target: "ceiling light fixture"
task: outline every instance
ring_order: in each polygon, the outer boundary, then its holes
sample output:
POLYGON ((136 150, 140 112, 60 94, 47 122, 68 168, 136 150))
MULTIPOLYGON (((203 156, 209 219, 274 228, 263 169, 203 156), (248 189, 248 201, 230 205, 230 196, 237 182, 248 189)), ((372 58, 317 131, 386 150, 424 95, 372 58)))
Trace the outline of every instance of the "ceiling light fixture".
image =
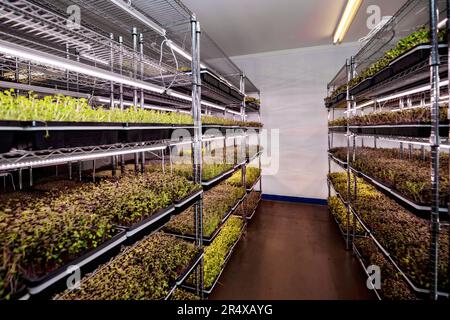
POLYGON ((33 61, 41 64, 75 72, 113 82, 138 88, 162 94, 165 90, 164 88, 142 81, 133 79, 116 74, 112 72, 80 63, 43 52, 15 44, 0 39, 0 52, 24 59, 25 60, 33 61))
POLYGON ((333 42, 334 44, 341 43, 344 38, 358 11, 362 3, 362 0, 348 0, 347 4, 338 26, 334 35, 333 42))

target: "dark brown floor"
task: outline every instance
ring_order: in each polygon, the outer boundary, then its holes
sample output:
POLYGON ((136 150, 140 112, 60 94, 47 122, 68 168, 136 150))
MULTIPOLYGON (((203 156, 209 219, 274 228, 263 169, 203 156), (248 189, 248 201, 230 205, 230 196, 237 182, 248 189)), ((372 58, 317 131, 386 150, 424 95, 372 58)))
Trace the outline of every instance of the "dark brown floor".
POLYGON ((245 299, 266 300, 335 299, 372 299, 371 295, 365 286, 365 281, 361 267, 351 253, 346 251, 342 236, 338 232, 337 227, 328 214, 326 207, 276 202, 262 202, 249 226, 247 235, 238 245, 210 299, 236 300, 245 299))

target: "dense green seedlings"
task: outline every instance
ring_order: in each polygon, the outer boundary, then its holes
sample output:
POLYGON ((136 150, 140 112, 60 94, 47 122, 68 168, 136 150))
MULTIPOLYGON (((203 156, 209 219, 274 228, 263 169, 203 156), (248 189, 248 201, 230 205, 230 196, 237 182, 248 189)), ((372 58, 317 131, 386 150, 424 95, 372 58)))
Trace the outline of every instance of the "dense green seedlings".
POLYGON ((261 192, 253 190, 247 196, 244 200, 243 204, 238 207, 234 213, 234 214, 243 218, 244 214, 248 217, 252 215, 254 210, 256 209, 258 204, 261 199, 261 192))
MULTIPOLYGON (((347 208, 337 196, 333 196, 328 199, 328 206, 331 213, 335 218, 340 227, 345 234, 347 231, 347 208)), ((362 235, 366 232, 358 221, 356 221, 356 235, 362 235)), ((351 233, 353 229, 353 221, 351 216, 350 219, 350 227, 349 229, 351 233)))
POLYGON ((262 105, 261 104, 261 103, 260 99, 255 98, 250 96, 248 96, 245 98, 245 102, 248 104, 254 104, 258 106, 262 105))
POLYGON ((119 179, 103 180, 99 184, 88 183, 80 186, 63 189, 59 192, 49 192, 45 194, 15 194, 2 198, 0 204, 0 240, 3 250, 0 262, 1 272, 2 297, 7 297, 17 289, 16 280, 24 276, 31 277, 39 277, 48 273, 79 257, 88 251, 94 249, 117 233, 115 225, 130 226, 139 222, 171 204, 175 200, 184 197, 199 187, 182 177, 156 173, 141 175, 125 175, 119 179))
POLYGON ((17 279, 25 275, 29 277, 39 277, 61 266, 66 262, 75 259, 87 251, 96 247, 113 236, 116 231, 108 217, 99 215, 87 202, 72 203, 71 198, 61 194, 53 198, 50 194, 46 196, 26 199, 22 197, 12 197, 6 201, 2 201, 0 205, 0 242, 2 246, 1 267, 6 272, 2 272, 3 298, 12 293, 18 288, 10 285, 11 279, 17 279))
POLYGON ((192 293, 182 289, 177 288, 172 295, 171 300, 186 301, 193 301, 200 300, 200 297, 192 293))
MULTIPOLYGON (((234 166, 233 164, 219 163, 207 163, 202 165, 202 180, 207 181, 217 177, 233 168, 234 166)), ((172 169, 173 174, 183 177, 189 180, 193 180, 193 168, 192 164, 174 163, 170 167, 170 163, 166 165, 165 170, 167 172, 171 172, 170 170, 172 169)), ((151 171, 161 172, 163 168, 159 165, 151 165, 147 166, 146 170, 151 171)))
MULTIPOLYGON (((203 202, 203 232, 205 237, 210 237, 218 227, 225 215, 245 194, 245 190, 242 188, 234 187, 227 184, 223 183, 204 193, 203 202)), ((173 217, 165 227, 168 231, 184 235, 195 235, 194 208, 191 207, 178 215, 173 217)))
POLYGON ((167 296, 176 279, 187 269, 198 251, 196 245, 159 232, 149 236, 136 245, 127 249, 109 263, 101 267, 95 272, 81 280, 80 289, 68 290, 55 298, 63 300, 161 300, 167 296))
MULTIPOLYGON (((163 112, 138 108, 130 108, 123 110, 119 108, 109 109, 102 107, 91 107, 87 99, 78 99, 66 96, 59 95, 40 98, 31 92, 27 96, 15 94, 13 89, 8 91, 0 92, 0 120, 34 121, 77 122, 95 122, 128 123, 169 124, 188 125, 192 125, 193 121, 190 115, 177 112, 163 112)), ((209 124, 214 124, 228 126, 257 127, 261 127, 261 123, 237 121, 217 117, 205 116, 202 123, 209 124)))
MULTIPOLYGON (((431 239, 429 221, 417 217, 361 179, 357 178, 357 192, 356 197, 352 187, 351 191, 352 206, 380 243, 392 256, 403 271, 412 278, 419 287, 430 289, 429 270, 431 239)), ((448 253, 449 248, 448 227, 442 227, 439 242, 439 263, 438 268, 439 288, 445 291, 449 284, 448 271, 448 264, 449 260, 448 253)), ((331 173, 329 177, 334 187, 347 202, 349 198, 347 192, 347 173, 331 173)), ((353 176, 351 176, 350 184, 354 185, 353 176)))
POLYGON ((375 265, 380 268, 381 276, 381 290, 382 298, 386 300, 417 300, 417 297, 405 281, 402 276, 384 256, 379 250, 370 238, 355 238, 354 243, 361 255, 361 257, 365 262, 366 266, 375 265))
MULTIPOLYGON (((364 126, 387 125, 410 124, 427 124, 431 123, 431 108, 421 107, 419 108, 395 111, 384 111, 371 113, 366 115, 354 116, 349 119, 349 126, 364 126)), ((347 126, 347 118, 339 118, 329 122, 329 127, 342 126, 347 126)), ((448 106, 444 106, 440 108, 440 121, 444 123, 447 122, 448 106)))
MULTIPOLYGON (((246 188, 251 188, 259 178, 261 174, 261 170, 260 169, 255 167, 247 166, 246 169, 246 188)), ((237 170, 230 178, 226 180, 227 183, 232 185, 235 186, 242 186, 242 170, 237 170)))
MULTIPOLYGON (((390 63, 411 49, 419 45, 429 43, 430 39, 430 31, 425 27, 420 27, 420 28, 398 42, 395 47, 385 52, 383 56, 354 78, 347 84, 342 85, 335 89, 325 100, 328 102, 333 98, 347 90, 347 85, 351 88, 368 78, 372 77, 385 68, 389 66, 390 63)), ((443 42, 446 36, 446 30, 441 30, 439 33, 439 41, 443 42)))
MULTIPOLYGON (((205 289, 211 288, 222 269, 225 263, 225 260, 231 248, 239 238, 243 223, 242 219, 237 217, 232 216, 227 221, 221 230, 219 234, 209 246, 205 247, 204 256, 204 285, 205 289)), ((188 278, 187 282, 193 284, 193 278, 192 276, 188 278)))
MULTIPOLYGON (((375 148, 356 148, 356 160, 351 162, 352 167, 377 180, 400 193, 405 197, 417 203, 422 204, 431 205, 432 199, 429 160, 429 152, 424 153, 426 161, 422 160, 419 149, 414 151, 410 160, 406 150, 401 158, 399 149, 376 149, 375 148)), ((448 199, 448 155, 441 153, 440 160, 440 196, 441 206, 446 206, 448 199)), ((347 159, 347 148, 335 148, 329 151, 337 158, 343 161, 347 159)))
POLYGON ((205 248, 204 265, 204 284, 206 288, 210 288, 218 276, 225 262, 225 259, 230 249, 238 239, 240 234, 243 222, 242 220, 236 217, 231 217, 226 223, 218 236, 211 245, 205 248))

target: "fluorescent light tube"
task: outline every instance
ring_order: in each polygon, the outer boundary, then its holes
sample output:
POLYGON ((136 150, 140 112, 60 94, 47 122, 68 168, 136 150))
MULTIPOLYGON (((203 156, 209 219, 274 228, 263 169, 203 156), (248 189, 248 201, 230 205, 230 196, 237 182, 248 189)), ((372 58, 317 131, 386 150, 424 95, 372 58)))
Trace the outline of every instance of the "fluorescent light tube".
MULTIPOLYGON (((192 56, 181 48, 179 47, 170 40, 166 42, 169 47, 179 54, 185 58, 190 61, 192 61, 192 56)), ((205 65, 201 63, 200 66, 200 68, 205 69, 207 68, 206 65, 205 65)))
POLYGON ((445 19, 441 21, 438 25, 438 29, 440 29, 446 26, 448 19, 449 18, 445 18, 445 19))
POLYGON ((95 154, 87 154, 60 158, 54 159, 40 160, 36 160, 32 161, 7 164, 0 164, 0 170, 9 170, 27 167, 38 167, 47 165, 68 163, 71 162, 83 161, 104 158, 113 156, 131 154, 143 152, 156 151, 165 150, 168 146, 158 146, 156 147, 143 147, 134 149, 126 150, 113 151, 95 154))
POLYGON ((241 115, 241 113, 239 112, 234 111, 230 110, 227 110, 227 112, 228 112, 235 115, 241 115))
MULTIPOLYGON (((380 99, 377 100, 377 102, 384 102, 390 100, 399 98, 414 94, 420 93, 424 91, 429 90, 431 89, 430 85, 426 85, 426 86, 421 87, 403 92, 398 94, 396 94, 380 99)), ((448 81, 446 80, 447 81, 442 81, 439 83, 439 87, 442 87, 448 85, 448 81)))
POLYGON ((358 11, 362 3, 362 0, 348 0, 347 4, 338 26, 333 39, 334 44, 336 44, 342 42, 343 38, 344 38, 358 11))
POLYGON ((188 101, 192 101, 192 97, 191 96, 176 92, 171 90, 167 90, 166 93, 170 96, 184 100, 188 101))
POLYGON ((90 66, 43 52, 15 44, 0 39, 0 52, 18 57, 27 60, 33 61, 41 64, 50 66, 61 69, 75 72, 125 85, 126 85, 162 94, 165 90, 164 88, 142 81, 129 78, 95 67, 90 66))
POLYGON ((151 28, 156 32, 162 36, 166 36, 166 30, 158 25, 147 17, 147 16, 143 14, 139 11, 135 9, 128 4, 121 0, 110 0, 111 2, 120 8, 128 13, 132 16, 140 21, 147 26, 151 28))
MULTIPOLYGON (((226 108, 206 101, 204 101, 202 99, 201 104, 207 106, 223 111, 225 111, 231 114, 240 115, 240 114, 241 113, 230 110, 226 110, 226 108)), ((175 92, 176 91, 168 90, 166 93, 170 96, 188 101, 192 101, 192 97, 191 96, 175 92)))
POLYGON ((220 106, 206 101, 202 101, 201 103, 206 106, 208 106, 219 110, 223 110, 221 111, 225 110, 225 107, 220 106))
MULTIPOLYGON (((150 105, 145 104, 147 105, 144 105, 144 109, 147 109, 160 111, 171 112, 178 112, 183 113, 190 114, 190 112, 185 110, 180 110, 162 107, 150 105)), ((110 103, 110 99, 102 97, 98 97, 100 98, 97 98, 97 101, 108 104, 110 103)), ((133 106, 133 104, 132 102, 124 101, 123 104, 125 106, 133 106)), ((114 104, 120 104, 120 101, 118 100, 114 100, 114 104)))

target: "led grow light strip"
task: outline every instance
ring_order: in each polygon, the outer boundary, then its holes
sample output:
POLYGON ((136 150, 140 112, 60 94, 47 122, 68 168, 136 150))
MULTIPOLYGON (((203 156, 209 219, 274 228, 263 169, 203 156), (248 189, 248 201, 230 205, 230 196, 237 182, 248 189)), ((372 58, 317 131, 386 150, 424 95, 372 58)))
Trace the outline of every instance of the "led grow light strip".
POLYGON ((129 4, 121 0, 110 0, 111 2, 137 19, 147 26, 151 28, 156 32, 162 36, 166 36, 166 30, 158 25, 143 14, 129 5, 129 4))
MULTIPOLYGON (((229 110, 226 109, 226 108, 213 103, 202 100, 201 103, 203 105, 211 107, 218 110, 225 111, 231 114, 240 115, 240 113, 235 111, 229 110)), ((180 99, 192 102, 192 97, 188 95, 176 92, 171 90, 167 90, 166 93, 167 95, 180 99)))
MULTIPOLYGON (((430 103, 426 103, 426 104, 409 107, 393 109, 390 111, 394 112, 407 110, 411 110, 426 107, 428 107, 432 104, 430 103)), ((439 98, 439 102, 445 102, 445 100, 449 99, 450 96, 448 95, 446 96, 442 96, 439 98)))
MULTIPOLYGON (((404 97, 410 95, 423 92, 431 89, 431 85, 427 85, 425 86, 407 91, 397 94, 392 95, 381 99, 377 99, 377 102, 384 102, 386 101, 404 97)), ((439 83, 439 87, 442 87, 448 85, 448 80, 444 81, 442 81, 439 83)))
MULTIPOLYGON (((144 109, 156 110, 158 111, 173 112, 178 112, 183 113, 190 114, 190 112, 185 110, 180 110, 150 105, 145 104, 144 107, 144 109)), ((100 97, 96 99, 98 100, 97 101, 104 103, 110 103, 110 99, 104 97, 100 97)), ((123 103, 124 106, 134 106, 133 102, 125 101, 123 103)), ((120 105, 120 101, 118 100, 114 100, 114 104, 120 105)))
POLYGON ((0 52, 31 61, 65 70, 67 70, 118 83, 162 94, 165 90, 164 88, 150 84, 146 82, 121 76, 109 71, 90 66, 53 55, 15 44, 0 39, 0 52))
POLYGON ((374 102, 373 100, 358 106, 354 108, 349 110, 350 111, 346 111, 343 113, 347 113, 349 112, 351 113, 360 109, 362 109, 372 105, 375 104, 375 100, 374 102))
MULTIPOLYGON (((170 41, 166 41, 167 46, 185 58, 190 61, 192 61, 192 56, 181 48, 176 45, 173 41, 169 40, 170 41)), ((200 68, 205 69, 207 68, 205 64, 200 63, 200 68)))
POLYGON ((441 29, 446 26, 448 19, 449 18, 445 18, 445 19, 441 21, 438 25, 438 29, 441 29))
POLYGON ((344 38, 358 11, 362 3, 362 0, 349 0, 347 4, 336 31, 333 40, 334 44, 336 44, 342 42, 343 38, 344 38))
POLYGON ((165 150, 168 146, 160 146, 156 147, 145 147, 127 150, 112 151, 108 152, 93 154, 89 154, 74 156, 65 157, 56 159, 40 160, 30 161, 18 163, 10 164, 0 164, 0 170, 10 170, 22 168, 27 167, 36 167, 43 166, 60 164, 72 162, 92 160, 96 159, 109 157, 121 155, 132 154, 143 152, 158 151, 165 150))

